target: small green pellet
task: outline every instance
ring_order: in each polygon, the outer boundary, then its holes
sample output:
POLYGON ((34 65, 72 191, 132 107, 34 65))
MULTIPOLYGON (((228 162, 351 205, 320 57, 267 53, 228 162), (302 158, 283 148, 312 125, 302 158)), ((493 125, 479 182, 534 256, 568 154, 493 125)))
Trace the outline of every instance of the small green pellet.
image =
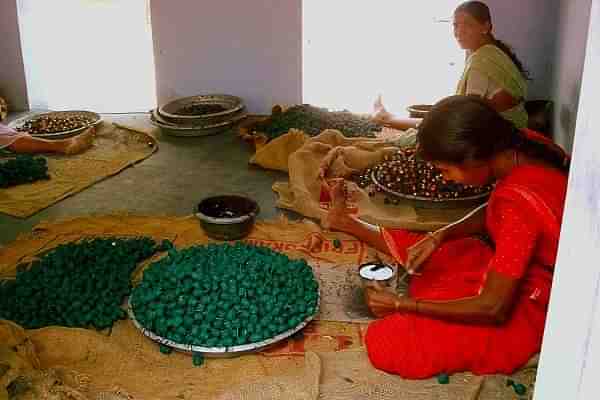
POLYGON ((339 249, 342 247, 342 242, 337 238, 333 240, 333 244, 334 248, 339 249))
POLYGON ((172 352, 172 348, 169 346, 162 344, 161 345, 160 343, 159 348, 160 353, 167 355, 171 354, 172 352))
POLYGON ((439 384, 448 384, 449 382, 449 375, 445 373, 441 373, 437 375, 437 380, 439 384))
POLYGON ((516 394, 520 396, 524 395, 527 393, 527 389, 525 385, 518 383, 513 385, 513 388, 516 394))
POLYGON ((201 353, 194 353, 192 357, 192 361, 194 366, 202 366, 204 363, 204 355, 201 353))

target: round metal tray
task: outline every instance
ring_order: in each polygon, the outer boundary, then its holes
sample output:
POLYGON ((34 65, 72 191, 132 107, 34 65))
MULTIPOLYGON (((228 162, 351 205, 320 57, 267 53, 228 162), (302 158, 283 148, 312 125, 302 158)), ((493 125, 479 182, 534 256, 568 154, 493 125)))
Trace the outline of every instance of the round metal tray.
POLYGON ((156 109, 155 109, 151 111, 150 122, 155 126, 159 127, 166 134, 170 136, 183 137, 197 137, 214 135, 222 132, 238 121, 246 117, 246 113, 241 113, 226 121, 217 124, 197 126, 183 126, 167 122, 159 116, 156 109))
POLYGON ((210 95, 200 95, 181 98, 168 103, 163 106, 158 108, 158 113, 167 120, 171 122, 187 124, 186 121, 205 120, 213 120, 225 117, 242 109, 244 106, 242 99, 236 96, 221 94, 212 94, 210 95), (186 106, 195 105, 197 104, 217 104, 223 106, 225 110, 217 113, 190 115, 177 114, 176 112, 186 106))
POLYGON ((181 127, 200 127, 210 125, 215 125, 221 123, 225 123, 237 118, 239 115, 246 114, 246 110, 244 106, 233 112, 222 115, 216 117, 206 118, 202 118, 198 117, 191 119, 184 119, 170 118, 161 114, 160 109, 156 109, 155 118, 160 122, 166 124, 170 124, 175 125, 181 127))
POLYGON ((397 192, 388 188, 377 180, 376 175, 376 171, 372 171, 371 177, 374 184, 385 192, 398 198, 410 204, 415 208, 434 209, 457 209, 466 208, 479 205, 485 202, 491 193, 491 191, 472 196, 449 199, 436 199, 424 197, 405 194, 397 192))
POLYGON ((293 328, 268 339, 258 342, 248 344, 225 347, 206 347, 187 344, 181 344, 160 336, 145 328, 137 321, 129 298, 127 304, 127 312, 134 324, 144 335, 160 344, 170 347, 179 352, 192 353, 200 353, 209 358, 229 358, 260 351, 274 345, 279 342, 290 337, 302 329, 315 318, 319 311, 320 297, 320 292, 317 301, 317 306, 314 314, 308 317, 293 328))
POLYGON ((32 114, 17 119, 8 124, 8 126, 14 129, 20 128, 27 122, 43 116, 54 117, 59 117, 63 118, 73 116, 84 116, 94 120, 93 122, 83 127, 49 134, 31 134, 31 136, 50 140, 63 139, 75 136, 81 133, 90 127, 95 126, 102 122, 102 119, 100 115, 94 112, 88 111, 75 110, 73 111, 56 111, 32 114))

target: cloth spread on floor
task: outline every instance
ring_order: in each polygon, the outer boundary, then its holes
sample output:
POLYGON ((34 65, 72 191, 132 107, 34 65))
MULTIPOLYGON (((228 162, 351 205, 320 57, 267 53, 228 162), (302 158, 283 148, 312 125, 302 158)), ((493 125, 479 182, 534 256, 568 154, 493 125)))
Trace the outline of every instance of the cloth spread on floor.
POLYGON ((58 202, 63 199, 81 191, 97 182, 117 174, 124 169, 147 158, 158 150, 158 144, 153 135, 151 130, 140 128, 128 129, 121 126, 129 126, 125 120, 120 127, 115 126, 111 121, 107 120, 98 126, 93 146, 81 154, 71 155, 46 155, 50 179, 39 181, 29 184, 24 184, 0 190, 0 212, 20 218, 26 218, 58 202))

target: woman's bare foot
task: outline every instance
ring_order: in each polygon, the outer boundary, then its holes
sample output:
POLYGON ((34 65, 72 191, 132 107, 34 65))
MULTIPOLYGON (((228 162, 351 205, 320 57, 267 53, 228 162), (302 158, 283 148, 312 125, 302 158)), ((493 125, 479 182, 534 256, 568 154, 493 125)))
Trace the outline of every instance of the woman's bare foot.
POLYGON ((381 95, 379 95, 375 101, 373 107, 373 112, 371 115, 371 119, 376 122, 384 123, 388 122, 393 119, 393 115, 386 110, 384 104, 383 106, 381 95))
POLYGON ((69 155, 80 153, 92 146, 95 135, 95 127, 90 127, 80 134, 72 138, 66 139, 66 144, 63 153, 69 155))

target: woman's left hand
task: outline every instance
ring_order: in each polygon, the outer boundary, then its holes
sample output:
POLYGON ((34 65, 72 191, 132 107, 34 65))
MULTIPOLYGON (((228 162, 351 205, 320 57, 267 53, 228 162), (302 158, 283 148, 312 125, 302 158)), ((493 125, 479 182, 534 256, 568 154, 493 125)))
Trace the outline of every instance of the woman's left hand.
POLYGON ((376 317, 381 318, 396 312, 403 312, 411 310, 412 300, 405 296, 399 296, 384 290, 378 290, 371 288, 367 288, 365 291, 366 302, 370 310, 376 317))

